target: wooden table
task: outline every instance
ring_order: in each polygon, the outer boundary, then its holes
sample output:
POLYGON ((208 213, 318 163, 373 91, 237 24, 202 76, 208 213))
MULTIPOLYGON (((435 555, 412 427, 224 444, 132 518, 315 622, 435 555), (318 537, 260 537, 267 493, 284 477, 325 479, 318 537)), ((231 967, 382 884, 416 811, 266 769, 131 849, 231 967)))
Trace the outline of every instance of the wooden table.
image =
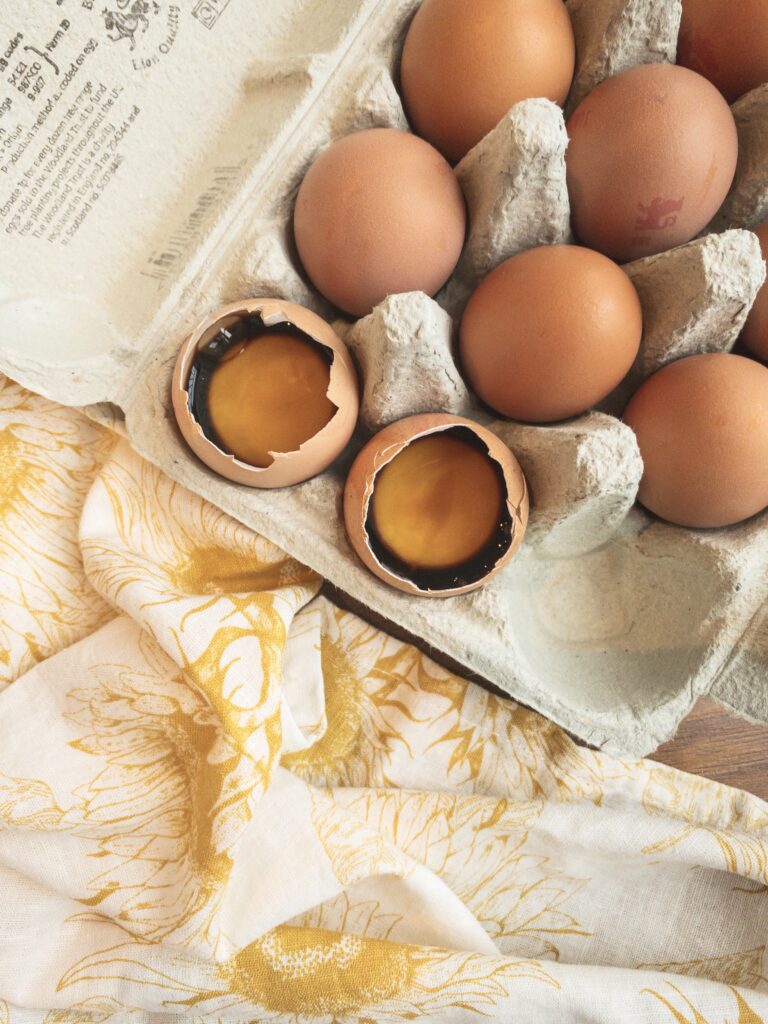
POLYGON ((768 727, 754 725, 725 711, 718 703, 709 698, 702 698, 681 725, 675 738, 660 748, 653 756, 654 760, 746 790, 768 801, 768 727))

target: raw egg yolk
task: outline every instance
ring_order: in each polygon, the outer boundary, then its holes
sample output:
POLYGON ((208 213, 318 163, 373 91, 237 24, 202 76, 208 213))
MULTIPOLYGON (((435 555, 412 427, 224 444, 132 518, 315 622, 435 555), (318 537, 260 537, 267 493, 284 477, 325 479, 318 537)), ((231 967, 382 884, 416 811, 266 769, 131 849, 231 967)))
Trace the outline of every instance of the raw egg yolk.
POLYGON ((393 555, 414 568, 441 569, 467 563, 480 554, 491 540, 501 521, 503 504, 503 493, 499 475, 490 457, 460 438, 442 432, 414 440, 377 474, 372 500, 373 523, 381 542, 393 555))
POLYGON ((256 467, 268 467, 273 461, 272 453, 293 452, 323 429, 335 415, 336 407, 327 396, 330 378, 330 364, 318 346, 296 337, 275 333, 265 333, 236 346, 221 360, 212 373, 207 396, 207 412, 220 445, 240 461, 256 467))

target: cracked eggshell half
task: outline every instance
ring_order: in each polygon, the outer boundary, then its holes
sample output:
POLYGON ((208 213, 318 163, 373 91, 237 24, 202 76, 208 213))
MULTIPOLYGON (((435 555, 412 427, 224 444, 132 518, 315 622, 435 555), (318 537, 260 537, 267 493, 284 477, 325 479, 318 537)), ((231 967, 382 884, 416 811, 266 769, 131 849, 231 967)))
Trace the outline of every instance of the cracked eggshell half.
POLYGON ((220 308, 201 322, 182 345, 175 366, 172 382, 172 403, 178 426, 187 445, 206 466, 220 476, 236 483, 256 488, 273 489, 294 485, 307 480, 325 470, 345 449, 355 429, 359 410, 359 387, 355 368, 346 346, 327 322, 306 308, 280 299, 262 298, 236 302, 220 308), (335 407, 332 417, 321 430, 302 443, 297 450, 270 453, 271 463, 264 467, 250 465, 224 450, 208 437, 192 412, 189 386, 191 372, 199 351, 223 329, 230 328, 245 318, 256 316, 268 334, 271 328, 290 326, 305 340, 319 345, 330 357, 327 397, 335 407))
MULTIPOLYGON (((520 547, 526 530, 529 513, 529 492, 524 474, 514 454, 495 434, 469 419, 442 413, 427 413, 405 418, 389 425, 373 437, 357 456, 348 476, 344 493, 344 518, 348 538, 359 559, 378 578, 398 590, 411 595, 437 598, 457 596, 477 589, 499 573, 509 563, 520 547), (444 582, 435 584, 424 580, 429 570, 421 570, 413 580, 406 571, 388 566, 386 553, 372 535, 371 507, 378 474, 414 442, 443 432, 451 432, 457 436, 471 434, 474 447, 488 456, 500 474, 502 499, 500 521, 490 557, 473 578, 460 578, 468 570, 463 566, 440 570, 444 582), (445 575, 450 572, 457 577, 445 585, 445 575)), ((477 562, 468 568, 477 571, 477 562)))

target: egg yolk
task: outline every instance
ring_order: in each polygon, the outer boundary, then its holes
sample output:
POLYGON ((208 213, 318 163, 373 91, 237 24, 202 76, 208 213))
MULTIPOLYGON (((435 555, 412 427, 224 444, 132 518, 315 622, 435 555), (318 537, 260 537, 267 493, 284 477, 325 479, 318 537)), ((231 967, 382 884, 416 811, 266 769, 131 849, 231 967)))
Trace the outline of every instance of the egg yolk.
POLYGON ((477 557, 491 540, 500 523, 503 509, 503 493, 499 475, 490 457, 460 438, 442 432, 417 439, 405 448, 377 474, 371 505, 374 526, 381 542, 394 556, 413 568, 441 569, 464 564, 477 557))
POLYGON ((265 333, 236 346, 215 367, 208 387, 207 410, 219 444, 240 461, 256 467, 267 467, 273 463, 272 453, 292 452, 321 431, 335 415, 336 407, 327 396, 330 378, 330 364, 320 348, 309 341, 279 333, 265 333))

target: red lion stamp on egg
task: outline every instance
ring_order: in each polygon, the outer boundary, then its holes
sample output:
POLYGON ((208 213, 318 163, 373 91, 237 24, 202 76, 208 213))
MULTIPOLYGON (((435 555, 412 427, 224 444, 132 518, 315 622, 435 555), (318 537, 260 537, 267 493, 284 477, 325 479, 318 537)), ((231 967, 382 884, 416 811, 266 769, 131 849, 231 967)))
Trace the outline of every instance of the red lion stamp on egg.
POLYGON ((683 209, 685 199, 683 195, 679 200, 667 199, 656 197, 648 204, 638 203, 637 207, 639 212, 635 222, 635 234, 632 240, 632 245, 637 248, 644 248, 653 244, 651 235, 647 233, 673 228, 677 224, 678 215, 683 209))
POLYGON ((656 197, 648 204, 638 203, 639 215, 636 220, 634 228, 638 231, 661 230, 673 227, 677 222, 677 214, 681 212, 686 198, 682 196, 679 200, 665 199, 661 197, 656 197))

